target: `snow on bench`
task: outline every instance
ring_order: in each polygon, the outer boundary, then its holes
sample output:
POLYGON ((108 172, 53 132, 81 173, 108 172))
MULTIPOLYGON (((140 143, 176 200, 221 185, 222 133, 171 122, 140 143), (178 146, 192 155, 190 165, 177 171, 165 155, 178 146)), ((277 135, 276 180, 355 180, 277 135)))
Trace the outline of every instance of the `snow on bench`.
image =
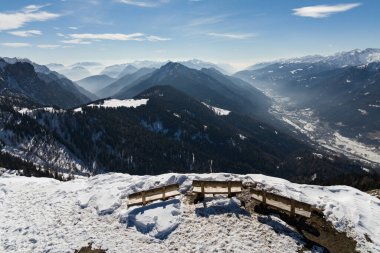
POLYGON ((197 180, 193 180, 192 187, 193 185, 193 192, 199 194, 203 196, 207 194, 226 194, 230 197, 242 191, 242 181, 211 181, 197 180))
POLYGON ((128 197, 128 206, 137 205, 144 205, 150 202, 152 202, 158 200, 165 200, 172 197, 179 195, 180 195, 179 189, 179 185, 177 184, 171 184, 173 185, 168 185, 161 187, 151 189, 131 194, 128 197))
POLYGON ((290 216, 299 215, 308 218, 310 218, 312 210, 312 205, 298 201, 285 197, 264 191, 264 190, 255 189, 251 188, 250 191, 252 198, 262 203, 289 213, 292 215, 290 216))

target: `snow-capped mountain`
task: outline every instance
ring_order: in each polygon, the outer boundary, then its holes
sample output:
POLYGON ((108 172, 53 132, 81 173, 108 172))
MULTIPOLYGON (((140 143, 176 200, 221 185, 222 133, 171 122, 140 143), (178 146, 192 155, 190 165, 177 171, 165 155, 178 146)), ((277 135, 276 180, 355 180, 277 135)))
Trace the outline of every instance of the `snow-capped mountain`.
POLYGON ((191 59, 193 60, 183 61, 179 61, 179 63, 189 68, 200 70, 203 68, 209 69, 207 68, 213 68, 224 74, 229 74, 233 73, 233 67, 227 64, 222 64, 220 65, 209 62, 202 61, 197 59, 191 59))
POLYGON ((317 55, 313 55, 301 57, 286 59, 282 59, 268 62, 258 63, 245 69, 247 70, 255 70, 266 67, 273 64, 297 64, 320 63, 324 63, 335 67, 358 66, 380 61, 380 49, 368 48, 363 50, 357 49, 345 52, 340 52, 333 55, 325 56, 317 55))
POLYGON ((50 179, 20 177, 5 172, 0 178, 0 203, 4 208, 0 208, 0 248, 10 253, 27 252, 73 252, 92 242, 96 248, 108 249, 109 253, 127 252, 227 252, 231 251, 248 252, 321 252, 328 250, 332 252, 378 252, 380 248, 380 200, 356 189, 344 186, 333 186, 327 187, 295 184, 285 180, 256 174, 245 175, 227 174, 166 174, 155 176, 135 176, 111 173, 88 178, 80 178, 67 182, 62 182, 50 179), (245 185, 256 184, 260 189, 311 204, 323 211, 323 217, 314 216, 305 223, 301 219, 291 222, 282 215, 276 214, 272 211, 260 213, 248 208, 248 204, 257 205, 257 203, 246 203, 245 207, 241 206, 240 196, 229 199, 222 196, 207 198, 204 203, 193 204, 185 193, 191 191, 192 180, 196 179, 221 181, 242 180, 245 185), (178 182, 182 195, 165 201, 159 201, 143 206, 127 207, 129 194, 143 190, 178 182))
POLYGON ((327 56, 323 61, 334 64, 334 65, 343 67, 346 66, 358 66, 380 61, 380 49, 379 49, 367 48, 369 49, 361 50, 357 49, 351 51, 338 53, 332 56, 327 56))

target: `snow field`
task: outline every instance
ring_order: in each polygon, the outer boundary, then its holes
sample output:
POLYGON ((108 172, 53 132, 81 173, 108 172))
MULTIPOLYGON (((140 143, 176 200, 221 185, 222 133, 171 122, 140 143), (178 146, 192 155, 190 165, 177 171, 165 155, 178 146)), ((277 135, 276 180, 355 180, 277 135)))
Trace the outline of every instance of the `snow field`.
POLYGON ((144 207, 138 206, 127 209, 127 197, 131 193, 178 182, 182 193, 189 190, 193 179, 214 180, 243 180, 243 182, 257 182, 260 188, 323 208, 327 218, 340 231, 345 231, 358 241, 358 249, 362 252, 380 252, 380 200, 353 188, 344 186, 327 187, 295 184, 282 179, 259 175, 205 174, 167 174, 156 176, 135 176, 113 173, 63 182, 45 178, 27 178, 4 173, 0 178, 0 252, 71 252, 94 241, 94 246, 105 248, 112 252, 230 252, 297 252, 303 245, 302 238, 290 227, 275 216, 249 214, 241 207, 238 199, 213 198, 207 199, 206 207, 201 203, 195 205, 189 204, 183 195, 164 202, 158 201, 144 207), (365 239, 365 233, 371 238, 373 244, 365 239))

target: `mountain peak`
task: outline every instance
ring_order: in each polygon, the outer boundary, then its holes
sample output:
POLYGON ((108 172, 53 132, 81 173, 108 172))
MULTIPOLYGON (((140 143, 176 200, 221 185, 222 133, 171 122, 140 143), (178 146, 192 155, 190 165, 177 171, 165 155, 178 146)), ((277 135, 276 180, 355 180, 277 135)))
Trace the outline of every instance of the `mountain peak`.
POLYGON ((185 66, 177 62, 175 62, 169 61, 169 62, 162 66, 160 69, 170 69, 183 67, 186 68, 185 66))
POLYGON ((176 62, 171 62, 171 61, 161 67, 159 70, 159 72, 164 73, 170 75, 187 72, 191 69, 187 67, 180 63, 176 62))

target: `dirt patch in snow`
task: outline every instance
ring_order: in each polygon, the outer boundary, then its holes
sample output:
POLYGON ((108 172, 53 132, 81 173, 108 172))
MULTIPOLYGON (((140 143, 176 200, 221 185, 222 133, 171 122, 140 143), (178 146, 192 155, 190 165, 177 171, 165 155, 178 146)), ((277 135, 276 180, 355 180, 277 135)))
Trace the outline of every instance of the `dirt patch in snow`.
POLYGON ((91 242, 88 246, 84 247, 82 247, 79 251, 77 250, 74 251, 74 253, 105 253, 108 251, 100 248, 101 249, 92 249, 92 244, 91 242))

